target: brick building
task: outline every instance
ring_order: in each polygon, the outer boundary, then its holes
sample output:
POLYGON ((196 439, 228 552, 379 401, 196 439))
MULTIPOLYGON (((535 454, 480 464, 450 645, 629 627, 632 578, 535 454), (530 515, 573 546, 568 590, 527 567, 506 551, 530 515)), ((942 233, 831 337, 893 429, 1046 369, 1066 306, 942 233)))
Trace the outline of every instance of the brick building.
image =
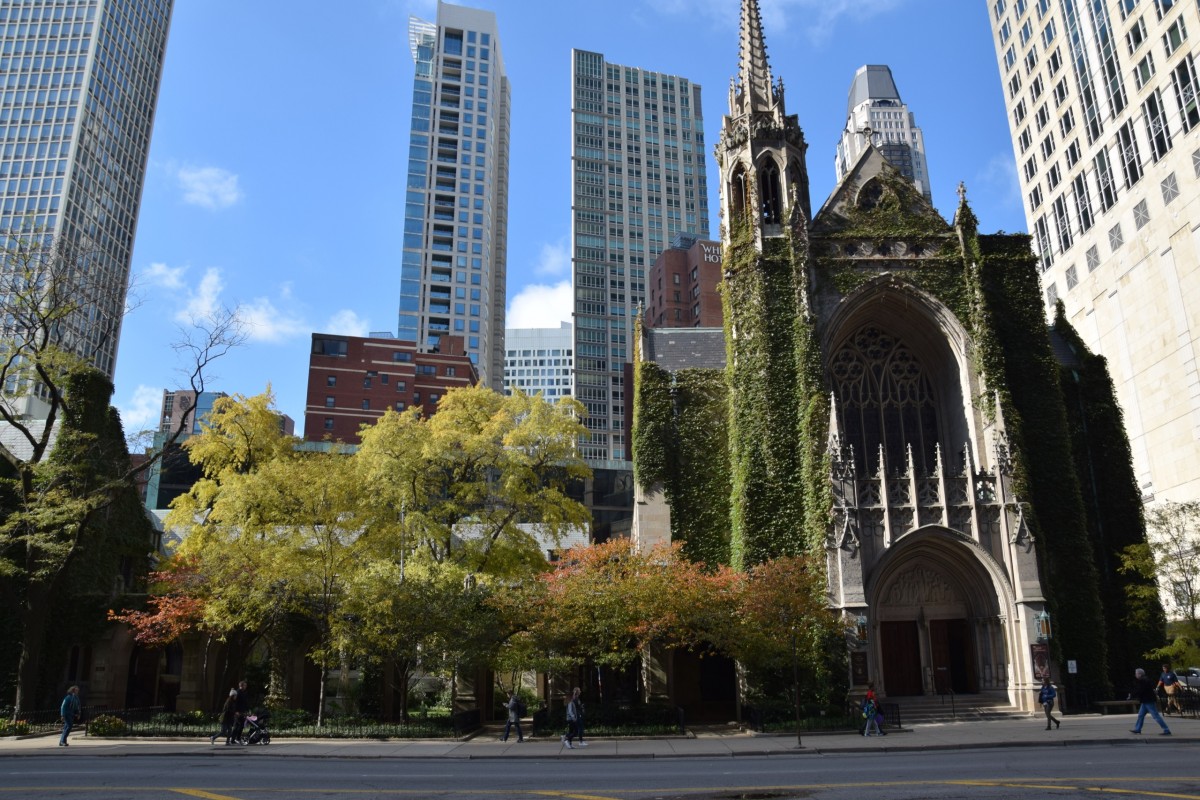
POLYGON ((653 328, 676 327, 695 327, 720 328, 724 325, 721 299, 716 287, 721 281, 721 246, 719 242, 681 234, 660 254, 651 267, 648 284, 649 290, 648 305, 645 311, 645 326, 653 328))
POLYGON ((473 386, 478 380, 477 372, 466 353, 462 337, 443 335, 438 352, 418 352, 415 342, 397 339, 389 334, 375 334, 369 338, 313 333, 305 417, 305 440, 317 442, 327 439, 358 444, 360 425, 375 423, 389 407, 401 412, 412 405, 419 405, 424 415, 432 415, 441 396, 450 388, 473 386))

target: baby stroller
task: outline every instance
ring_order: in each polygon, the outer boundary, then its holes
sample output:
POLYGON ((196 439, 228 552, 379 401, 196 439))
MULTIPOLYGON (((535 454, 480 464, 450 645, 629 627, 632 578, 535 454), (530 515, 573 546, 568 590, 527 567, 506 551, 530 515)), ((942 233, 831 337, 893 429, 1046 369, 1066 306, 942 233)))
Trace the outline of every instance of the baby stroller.
POLYGON ((242 741, 246 745, 267 745, 271 742, 268 724, 269 714, 266 710, 246 715, 242 741))

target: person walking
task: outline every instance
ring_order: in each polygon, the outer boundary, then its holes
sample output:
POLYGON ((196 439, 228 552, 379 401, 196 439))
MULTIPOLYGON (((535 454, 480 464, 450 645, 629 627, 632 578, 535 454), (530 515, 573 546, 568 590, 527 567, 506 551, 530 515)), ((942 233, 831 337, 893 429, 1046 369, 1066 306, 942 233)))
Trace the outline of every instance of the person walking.
POLYGON ((58 746, 69 746, 68 737, 75 723, 80 719, 81 711, 79 696, 79 688, 76 684, 67 690, 60 707, 60 717, 62 721, 62 730, 58 746))
POLYGON ((562 743, 569 749, 574 749, 573 740, 578 734, 578 729, 580 714, 579 698, 580 698, 581 691, 577 686, 573 691, 572 695, 567 704, 566 708, 567 730, 566 734, 562 738, 562 743))
POLYGON ((1167 696, 1167 705, 1165 712, 1170 713, 1173 707, 1175 713, 1182 715, 1182 710, 1178 698, 1178 692, 1180 684, 1178 677, 1172 670, 1170 664, 1163 663, 1162 666, 1162 671, 1156 688, 1162 688, 1165 692, 1167 696))
POLYGON ((1042 685, 1040 689, 1038 701, 1043 707, 1046 717, 1046 730, 1050 730, 1052 722, 1057 730, 1060 725, 1060 720, 1052 715, 1057 695, 1056 689, 1051 683, 1049 677, 1044 677, 1042 685))
POLYGON ((232 732, 235 724, 237 693, 237 689, 231 689, 222 707, 219 718, 220 724, 220 731, 209 736, 211 746, 219 736, 225 736, 225 745, 233 745, 232 732))
POLYGON ((514 689, 510 694, 509 699, 505 706, 507 710, 507 719, 502 740, 506 742, 508 738, 511 727, 515 724, 518 739, 517 743, 523 743, 524 739, 521 723, 521 718, 526 710, 523 703, 514 689))
POLYGON ((1171 735, 1171 731, 1160 715, 1157 709, 1157 699, 1156 684, 1149 679, 1143 669, 1139 668, 1135 670, 1135 683, 1129 699, 1137 699, 1140 704, 1136 721, 1131 733, 1140 734, 1146 714, 1150 714, 1162 729, 1161 735, 1171 735))
POLYGON ((246 718, 250 709, 250 704, 247 680, 240 681, 236 690, 235 707, 235 722, 231 737, 232 743, 244 744, 242 739, 246 718))

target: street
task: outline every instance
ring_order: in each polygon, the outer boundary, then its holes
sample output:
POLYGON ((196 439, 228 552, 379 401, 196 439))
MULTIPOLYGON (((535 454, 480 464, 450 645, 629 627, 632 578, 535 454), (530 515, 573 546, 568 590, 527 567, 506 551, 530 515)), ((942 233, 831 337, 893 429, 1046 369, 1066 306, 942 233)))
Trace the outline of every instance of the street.
POLYGON ((198 797, 213 800, 261 800, 265 798, 448 798, 466 800, 561 797, 587 800, 785 800, 789 798, 850 799, 866 795, 899 800, 910 798, 1027 798, 1034 794, 1059 798, 1095 797, 1096 793, 1200 800, 1200 766, 1195 743, 1137 740, 1113 744, 1011 747, 956 751, 807 753, 711 758, 600 758, 571 753, 566 757, 396 759, 287 757, 287 748, 194 751, 158 756, 63 752, 60 757, 18 755, 0 760, 0 798, 77 798, 85 800, 198 797))

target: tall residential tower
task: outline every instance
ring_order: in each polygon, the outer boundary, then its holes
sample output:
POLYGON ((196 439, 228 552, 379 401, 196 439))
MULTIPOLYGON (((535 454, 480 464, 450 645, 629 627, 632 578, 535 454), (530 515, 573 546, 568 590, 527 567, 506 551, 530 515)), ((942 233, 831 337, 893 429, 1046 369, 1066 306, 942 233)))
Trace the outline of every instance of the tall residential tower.
POLYGON ((865 65, 857 70, 849 92, 846 124, 837 147, 835 162, 836 177, 839 182, 854 166, 865 151, 868 140, 906 177, 912 181, 927 199, 932 199, 922 131, 916 124, 913 114, 901 99, 889 67, 885 65, 865 65))
POLYGON ((625 382, 624 367, 632 352, 632 319, 646 299, 646 274, 662 250, 681 232, 707 240, 709 233, 701 87, 682 77, 608 63, 601 53, 572 50, 572 265, 574 296, 576 398, 585 403, 590 440, 581 446, 581 454, 595 465, 606 462, 629 463, 628 432, 633 422, 625 414, 625 395, 633 389, 625 382))
POLYGON ((0 4, 0 196, 0 239, 34 234, 53 244, 69 266, 74 299, 82 307, 60 330, 64 345, 112 377, 129 280, 130 266, 173 0, 6 0, 0 4))
POLYGON ((1195 0, 987 0, 1027 218, 1041 262, 1043 292, 1049 310, 1061 299, 1068 319, 1089 347, 1107 358, 1131 441, 1138 480, 1145 500, 1189 500, 1200 495, 1200 137, 1197 63, 1200 12, 1195 0))
POLYGON ((415 65, 414 91, 406 194, 398 339, 416 342, 419 351, 437 352, 443 336, 464 336, 468 355, 479 371, 480 382, 497 390, 503 390, 504 340, 510 114, 510 87, 504 68, 494 13, 438 2, 436 24, 410 17, 410 46, 415 65))

